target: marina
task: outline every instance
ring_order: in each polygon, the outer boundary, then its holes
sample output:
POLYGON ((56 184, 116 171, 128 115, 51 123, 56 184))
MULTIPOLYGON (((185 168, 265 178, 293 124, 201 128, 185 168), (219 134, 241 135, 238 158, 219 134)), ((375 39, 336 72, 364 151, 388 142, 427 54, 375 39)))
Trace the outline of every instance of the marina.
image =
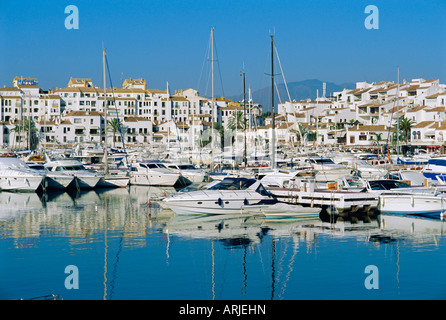
POLYGON ((0 300, 154 300, 189 301, 176 310, 155 310, 178 315, 250 315, 277 317, 262 300, 445 300, 446 292, 446 91, 439 26, 445 4, 375 5, 356 3, 335 4, 322 0, 318 2, 219 3, 172 1, 169 5, 119 2, 111 6, 97 2, 60 5, 13 2, 4 3, 2 26, 7 50, 1 51, 0 94, 0 300), (248 300, 223 307, 194 305, 191 300, 248 300), (424 24, 400 18, 411 14, 406 10, 415 10, 424 24), (385 23, 379 29, 380 11, 385 23), (416 44, 421 38, 429 47, 416 44))
POLYGON ((177 215, 152 203, 148 206, 147 199, 165 193, 162 188, 130 185, 129 190, 121 188, 55 192, 42 197, 35 193, 1 192, 0 235, 0 252, 8 257, 0 264, 1 278, 0 299, 26 299, 50 295, 56 295, 64 300, 165 299, 248 299, 272 300, 293 299, 443 299, 445 279, 442 273, 423 272, 435 265, 445 265, 446 248, 444 220, 383 214, 367 222, 338 221, 334 223, 317 218, 307 219, 270 219, 256 215, 177 215), (364 289, 365 267, 371 264, 380 268, 379 290, 364 289), (74 264, 79 270, 79 290, 69 290, 64 286, 65 268, 74 264))

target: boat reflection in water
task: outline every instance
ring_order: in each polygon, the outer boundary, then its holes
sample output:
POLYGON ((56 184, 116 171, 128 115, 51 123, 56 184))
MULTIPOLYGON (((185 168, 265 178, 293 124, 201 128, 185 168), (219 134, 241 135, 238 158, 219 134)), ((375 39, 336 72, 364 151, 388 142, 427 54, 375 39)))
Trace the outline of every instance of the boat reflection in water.
POLYGON ((429 272, 420 273, 416 270, 428 270, 434 264, 443 264, 446 248, 443 220, 384 215, 367 222, 326 222, 319 219, 270 219, 257 215, 175 215, 173 211, 162 208, 155 200, 174 190, 152 187, 132 186, 128 188, 105 189, 52 193, 42 196, 37 194, 0 192, 0 249, 7 258, 3 269, 9 276, 0 275, 6 289, 0 292, 0 298, 11 299, 58 294, 64 299, 257 299, 370 298, 370 292, 364 289, 364 267, 372 262, 379 267, 381 284, 379 299, 435 297, 442 280, 429 272), (65 290, 60 279, 65 265, 78 265, 82 272, 82 290, 65 290))

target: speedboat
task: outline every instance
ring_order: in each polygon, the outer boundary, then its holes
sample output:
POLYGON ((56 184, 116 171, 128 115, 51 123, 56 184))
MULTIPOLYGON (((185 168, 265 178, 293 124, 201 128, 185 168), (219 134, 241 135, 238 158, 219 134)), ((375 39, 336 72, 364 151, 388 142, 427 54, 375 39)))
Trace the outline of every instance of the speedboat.
POLYGON ((312 156, 305 159, 304 164, 308 166, 317 171, 315 178, 316 181, 334 181, 347 175, 351 175, 352 169, 346 166, 340 164, 336 164, 332 159, 324 157, 316 156, 312 156))
POLYGON ((115 170, 117 171, 111 171, 107 174, 101 179, 99 181, 96 187, 105 188, 124 188, 128 186, 130 182, 130 179, 128 174, 124 171, 120 170, 115 170))
POLYGON ((160 186, 174 186, 177 181, 178 181, 180 174, 166 167, 161 161, 157 160, 144 160, 137 163, 132 167, 132 171, 130 173, 130 184, 135 185, 160 186))
POLYGON ((358 173, 362 178, 371 179, 382 179, 388 174, 388 170, 383 167, 374 166, 368 162, 369 161, 351 157, 353 158, 342 158, 335 163, 346 166, 352 169, 358 173))
POLYGON ((259 180, 244 178, 226 178, 208 188, 189 192, 182 192, 166 197, 163 201, 169 208, 177 214, 243 214, 245 209, 251 205, 270 204, 274 204, 278 201, 265 188, 259 180))
POLYGON ((446 180, 446 157, 439 157, 437 158, 433 158, 428 160, 428 163, 421 171, 426 178, 429 178, 433 180, 437 180, 441 182, 445 182, 446 180))
POLYGON ((45 183, 45 175, 38 171, 30 168, 26 163, 19 159, 10 157, 0 158, 0 189, 7 191, 28 191, 32 192, 37 190, 42 183, 45 183))
POLYGON ((97 185, 99 181, 103 176, 97 173, 87 170, 81 162, 77 160, 71 160, 61 159, 57 160, 51 161, 45 164, 45 167, 51 172, 63 172, 67 174, 71 175, 75 178, 74 181, 76 187, 81 188, 93 188, 97 185))
POLYGON ((266 187, 288 187, 300 180, 310 178, 314 178, 317 173, 317 170, 307 169, 271 169, 267 171, 259 172, 258 177, 262 183, 266 187))
POLYGON ((63 171, 51 172, 42 164, 38 163, 28 163, 29 167, 40 172, 46 176, 47 184, 46 188, 51 189, 60 189, 62 190, 67 188, 74 179, 74 176, 64 172, 63 171))
POLYGON ((203 182, 205 176, 205 172, 201 169, 197 169, 194 165, 190 164, 168 164, 167 167, 172 170, 180 174, 180 182, 182 185, 189 184, 197 184, 203 182))
POLYGON ((446 212, 446 196, 443 194, 436 191, 436 190, 423 187, 411 187, 409 184, 402 181, 394 180, 371 180, 366 183, 368 183, 367 192, 371 193, 375 193, 379 196, 378 209, 380 213, 389 214, 412 215, 435 215, 435 216, 443 214, 446 212))
POLYGON ((245 209, 247 212, 254 213, 265 216, 267 218, 271 219, 275 218, 280 219, 297 219, 301 220, 308 219, 314 219, 318 218, 322 208, 318 207, 305 207, 301 205, 282 203, 278 202, 271 205, 261 205, 263 204, 247 206, 245 209))
POLYGON ((418 192, 386 191, 380 194, 379 201, 379 209, 381 213, 386 214, 414 215, 421 216, 433 216, 438 217, 446 212, 446 199, 445 195, 441 193, 429 192, 429 190, 422 192, 419 189, 418 192))

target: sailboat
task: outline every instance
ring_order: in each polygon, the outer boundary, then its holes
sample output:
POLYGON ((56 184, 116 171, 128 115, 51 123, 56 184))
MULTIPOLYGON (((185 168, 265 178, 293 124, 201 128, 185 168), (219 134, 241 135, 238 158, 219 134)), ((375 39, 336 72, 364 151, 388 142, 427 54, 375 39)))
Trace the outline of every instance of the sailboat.
POLYGON ((105 128, 104 151, 104 156, 103 160, 104 164, 104 177, 98 182, 97 187, 107 187, 111 188, 122 187, 127 187, 130 182, 130 178, 128 173, 124 171, 120 170, 110 171, 108 163, 108 154, 107 131, 107 121, 108 112, 107 108, 106 91, 106 52, 104 47, 103 50, 103 70, 104 92, 104 118, 105 128))

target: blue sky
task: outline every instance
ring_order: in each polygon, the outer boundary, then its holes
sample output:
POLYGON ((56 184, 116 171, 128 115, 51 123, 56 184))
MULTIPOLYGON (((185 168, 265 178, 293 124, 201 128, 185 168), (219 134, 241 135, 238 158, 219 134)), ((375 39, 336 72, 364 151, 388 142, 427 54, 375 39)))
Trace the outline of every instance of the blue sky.
POLYGON ((219 61, 216 65, 215 82, 216 94, 230 96, 242 92, 240 70, 244 64, 247 85, 255 89, 269 85, 269 78, 265 74, 269 69, 270 32, 275 32, 275 41, 287 82, 314 79, 339 83, 362 81, 396 80, 397 66, 400 66, 400 79, 422 77, 428 79, 437 78, 446 83, 446 18, 446 0, 421 1, 407 0, 403 1, 377 0, 332 1, 328 0, 286 1, 179 0, 77 1, 30 1, 19 1, 3 1, 0 18, 0 85, 11 85, 12 78, 17 75, 37 77, 43 89, 66 86, 70 77, 91 77, 96 85, 102 85, 102 42, 106 47, 114 86, 120 86, 121 77, 144 77, 151 88, 165 89, 168 80, 171 91, 182 88, 197 87, 203 95, 210 95, 207 68, 202 69, 209 42, 210 28, 215 27, 215 39, 219 61), (370 4, 379 8, 379 30, 367 30, 363 24, 367 16, 363 10, 370 4), (67 15, 64 11, 67 5, 76 5, 79 9, 79 30, 67 30, 64 25, 67 15))

